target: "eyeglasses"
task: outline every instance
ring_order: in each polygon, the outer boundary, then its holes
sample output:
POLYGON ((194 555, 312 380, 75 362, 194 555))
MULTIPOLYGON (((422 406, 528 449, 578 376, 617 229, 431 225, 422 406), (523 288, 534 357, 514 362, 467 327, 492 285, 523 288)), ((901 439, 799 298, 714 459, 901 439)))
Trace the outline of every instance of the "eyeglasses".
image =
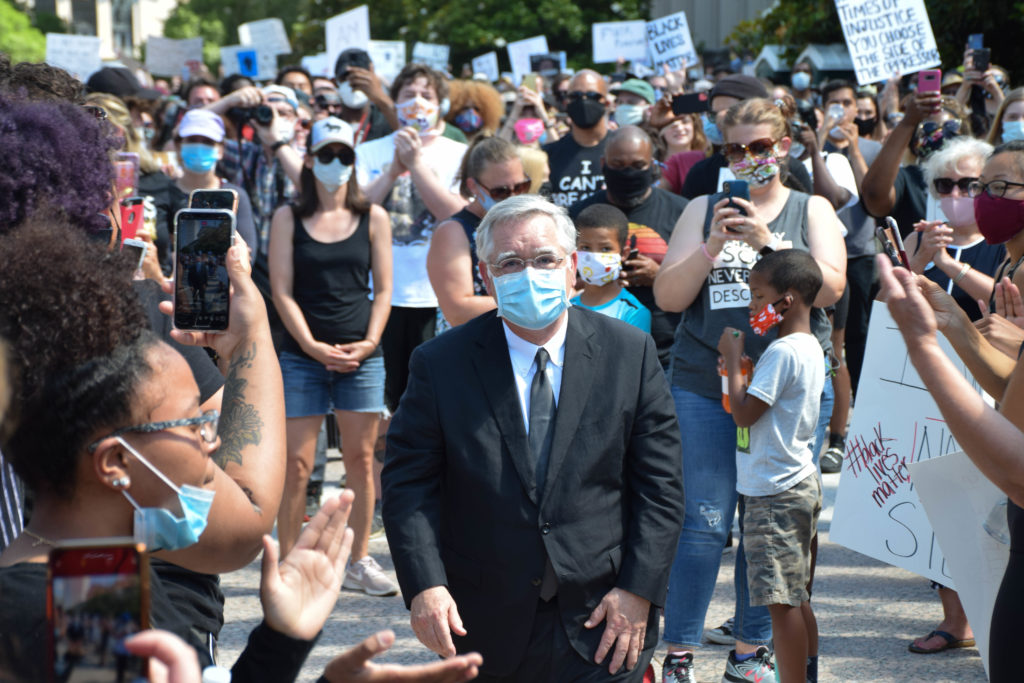
POLYGON ((567 98, 570 100, 577 100, 584 98, 596 101, 602 100, 604 96, 600 93, 595 91, 572 91, 567 93, 567 98))
POLYGON ((560 257, 553 254, 542 254, 530 259, 525 259, 515 256, 506 258, 495 264, 488 263, 488 266, 497 271, 499 275, 504 275, 522 272, 528 265, 540 270, 553 270, 557 268, 565 261, 565 257, 560 257))
POLYGON ((1024 183, 1013 182, 1001 180, 995 180, 988 183, 983 183, 975 179, 968 187, 968 195, 973 198, 979 196, 983 191, 989 196, 993 198, 1000 198, 1004 197, 1006 192, 1009 187, 1024 187, 1024 183))
POLYGON ((332 163, 334 159, 338 159, 343 166, 351 166, 354 162, 354 151, 346 145, 335 151, 325 147, 316 153, 316 158, 323 164, 328 164, 332 163))
POLYGON ((479 180, 476 181, 487 193, 490 197, 496 201, 501 201, 512 196, 517 196, 528 192, 531 186, 531 180, 527 177, 525 180, 510 186, 501 186, 493 188, 488 188, 482 184, 479 180))
POLYGON ((726 143, 722 148, 722 152, 728 161, 733 163, 737 163, 744 160, 748 152, 755 157, 765 157, 769 156, 773 153, 776 142, 770 138, 761 138, 753 141, 747 144, 737 143, 726 143))
MULTIPOLYGON (((152 433, 183 426, 199 425, 201 438, 210 445, 216 441, 218 433, 219 412, 215 410, 209 410, 196 417, 167 421, 155 422, 119 428, 103 438, 115 437, 130 432, 152 433)), ((93 452, 101 439, 89 445, 88 450, 93 452)))
POLYGON ((963 195, 968 193, 971 184, 979 179, 976 177, 963 177, 958 180, 954 180, 950 178, 942 177, 933 179, 933 185, 937 193, 945 195, 951 193, 954 187, 958 187, 963 195))

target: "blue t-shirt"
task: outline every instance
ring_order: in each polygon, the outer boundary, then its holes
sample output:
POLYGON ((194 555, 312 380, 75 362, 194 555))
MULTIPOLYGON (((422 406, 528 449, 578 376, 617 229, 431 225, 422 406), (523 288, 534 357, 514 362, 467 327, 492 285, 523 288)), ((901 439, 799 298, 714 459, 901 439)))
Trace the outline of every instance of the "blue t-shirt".
POLYGON ((651 333, 651 312, 640 303, 638 299, 624 288, 621 288, 619 294, 610 301, 602 305, 594 307, 583 304, 579 295, 570 300, 573 305, 592 310, 623 321, 633 325, 648 333, 651 333))

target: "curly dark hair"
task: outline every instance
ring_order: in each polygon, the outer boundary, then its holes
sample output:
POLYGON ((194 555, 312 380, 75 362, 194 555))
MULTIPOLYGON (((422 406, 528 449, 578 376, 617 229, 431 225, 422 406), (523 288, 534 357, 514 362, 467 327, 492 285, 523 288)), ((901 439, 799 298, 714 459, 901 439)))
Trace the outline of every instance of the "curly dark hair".
POLYGON ((85 90, 83 83, 63 69, 44 63, 21 62, 7 68, 0 78, 0 90, 36 101, 61 101, 80 104, 84 101, 85 90))
POLYGON ((93 232, 107 226, 106 219, 99 214, 108 208, 112 191, 113 169, 108 153, 118 145, 110 126, 97 120, 83 108, 66 102, 32 102, 0 95, 0 148, 3 152, 3 169, 0 173, 0 234, 22 223, 43 206, 58 212, 73 226, 93 232))
POLYGON ((123 268, 120 254, 106 249, 59 220, 32 220, 0 237, 0 295, 0 338, 7 340, 12 385, 11 407, 0 446, 20 477, 34 490, 61 496, 73 495, 78 459, 97 431, 131 423, 140 385, 152 373, 146 355, 159 340, 148 328, 147 318, 123 268))

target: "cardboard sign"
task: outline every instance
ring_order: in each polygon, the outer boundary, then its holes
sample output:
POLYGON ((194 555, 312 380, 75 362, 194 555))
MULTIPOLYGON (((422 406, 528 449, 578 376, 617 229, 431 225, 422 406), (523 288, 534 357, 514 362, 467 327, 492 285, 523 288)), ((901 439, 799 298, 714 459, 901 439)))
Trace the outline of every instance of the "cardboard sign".
POLYGON ((662 70, 662 65, 667 64, 670 70, 675 71, 682 69, 686 65, 698 64, 698 58, 694 47, 685 12, 681 11, 646 23, 647 43, 649 50, 652 68, 659 74, 662 70))
MULTIPOLYGON (((909 465, 962 450, 945 424, 939 410, 909 359, 904 341, 885 304, 875 301, 872 309, 863 367, 854 414, 847 438, 846 452, 831 525, 830 539, 868 556, 905 569, 951 587, 955 582, 910 476, 909 465)), ((977 391, 982 391, 941 333, 938 338, 944 351, 977 391)))
POLYGON ((406 45, 404 41, 381 41, 371 40, 367 49, 374 66, 375 73, 386 81, 393 81, 406 64, 406 45))
POLYGON ((202 62, 203 56, 203 41, 202 37, 179 40, 154 36, 149 36, 146 41, 146 60, 145 67, 153 76, 170 76, 181 75, 183 69, 188 67, 188 62, 202 62))
POLYGON ((482 73, 493 83, 500 79, 500 75, 497 54, 493 51, 472 59, 472 68, 474 73, 482 73))
POLYGON ((277 71, 277 53, 258 46, 235 45, 221 47, 220 52, 222 67, 225 75, 238 74, 257 80, 270 80, 276 77, 277 71))
POLYGON ((238 32, 240 44, 250 46, 257 46, 274 54, 288 54, 292 51, 283 22, 277 17, 245 23, 238 26, 238 32))
POLYGON ((441 71, 447 71, 448 67, 450 52, 450 47, 445 45, 417 42, 413 46, 412 62, 424 64, 432 68, 441 71))
POLYGON ((326 53, 332 69, 336 63, 338 57, 345 49, 354 48, 368 49, 370 41, 370 31, 368 7, 364 5, 330 18, 325 23, 326 53))
POLYGON ((858 83, 862 85, 884 80, 897 70, 904 75, 940 65, 941 60, 923 0, 835 0, 845 40, 855 67, 858 83))
POLYGON ((948 549, 947 562, 987 672, 988 668, 991 614, 1009 557, 1009 547, 994 536, 1005 527, 1006 495, 981 473, 963 452, 909 465, 910 474, 941 547, 948 549))
POLYGON ((593 63, 606 63, 615 62, 620 58, 627 60, 644 60, 647 55, 647 41, 646 22, 642 20, 633 21, 599 22, 592 25, 593 63))
POLYGON ((301 65, 313 76, 322 76, 334 79, 334 65, 331 64, 326 53, 317 53, 319 54, 308 56, 304 56, 301 61, 301 65))
POLYGON ((520 83, 523 76, 531 71, 530 66, 530 55, 549 53, 546 36, 540 35, 507 44, 507 48, 509 59, 513 72, 513 83, 520 83))
POLYGON ((47 64, 64 69, 83 82, 102 67, 100 54, 101 46, 101 39, 96 36, 88 36, 64 34, 46 33, 46 55, 45 60, 47 64))

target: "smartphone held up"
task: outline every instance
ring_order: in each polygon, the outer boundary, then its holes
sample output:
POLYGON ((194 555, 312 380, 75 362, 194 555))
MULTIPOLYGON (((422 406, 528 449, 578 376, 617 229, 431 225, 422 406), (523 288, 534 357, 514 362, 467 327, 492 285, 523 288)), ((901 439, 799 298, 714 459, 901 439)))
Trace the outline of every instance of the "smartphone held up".
POLYGON ((216 209, 181 209, 175 217, 174 313, 173 318, 174 326, 181 330, 208 332, 222 332, 227 329, 229 318, 229 281, 227 269, 227 252, 234 242, 235 218, 231 211, 216 209))

